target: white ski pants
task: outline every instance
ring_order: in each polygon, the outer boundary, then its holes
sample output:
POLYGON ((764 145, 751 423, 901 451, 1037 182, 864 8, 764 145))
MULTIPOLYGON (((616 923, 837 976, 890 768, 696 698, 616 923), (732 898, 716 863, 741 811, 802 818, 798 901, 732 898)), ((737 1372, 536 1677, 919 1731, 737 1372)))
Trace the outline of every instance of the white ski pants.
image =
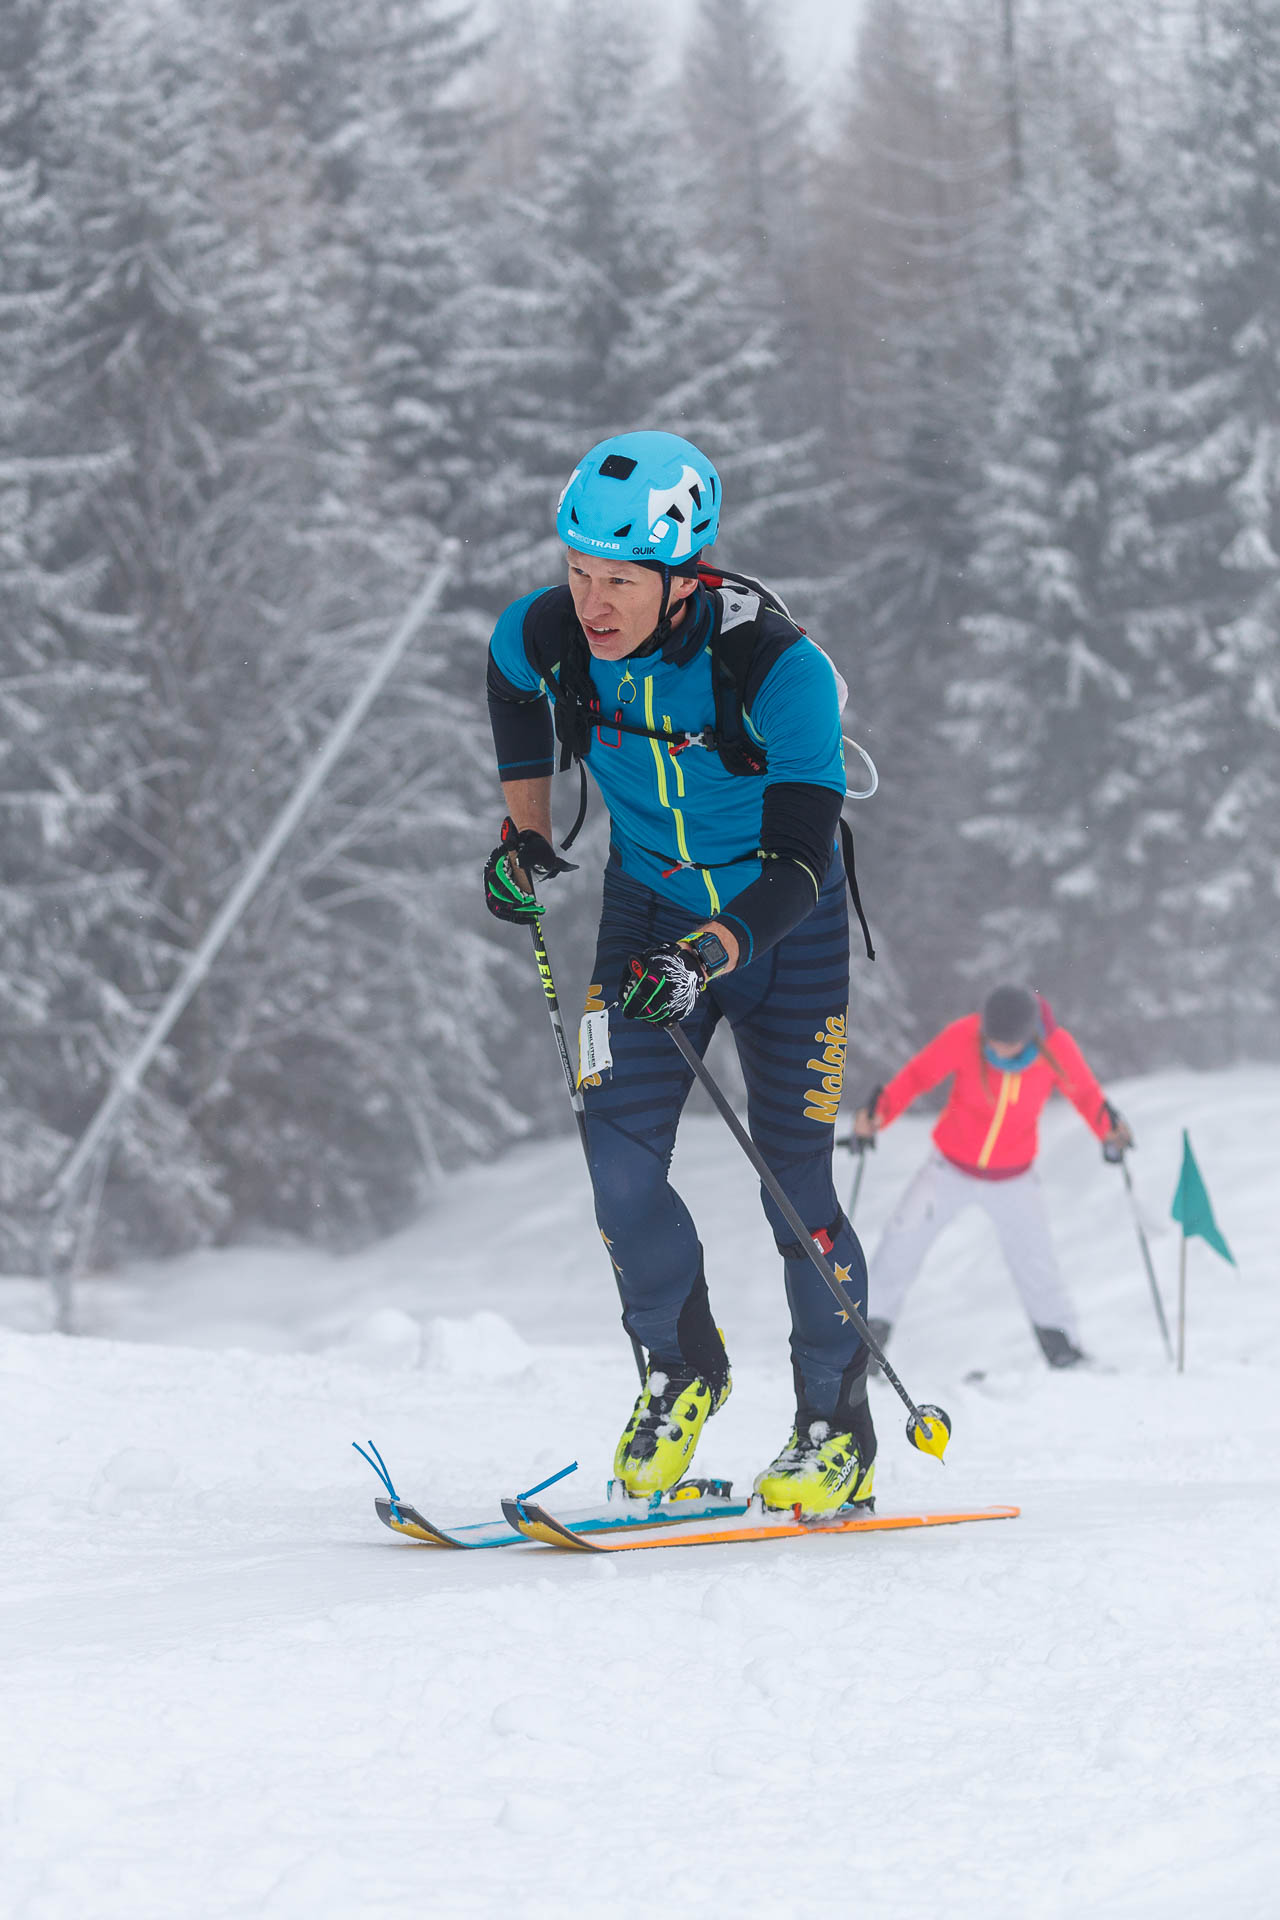
POLYGON ((962 1210, 975 1203, 982 1206, 994 1224, 1008 1266, 1032 1325, 1059 1329, 1078 1345, 1077 1320, 1054 1255, 1045 1200, 1035 1168, 1001 1181, 984 1180, 964 1172, 935 1151, 913 1178, 887 1225, 870 1265, 869 1314, 892 1323, 897 1320, 905 1295, 935 1239, 962 1210))

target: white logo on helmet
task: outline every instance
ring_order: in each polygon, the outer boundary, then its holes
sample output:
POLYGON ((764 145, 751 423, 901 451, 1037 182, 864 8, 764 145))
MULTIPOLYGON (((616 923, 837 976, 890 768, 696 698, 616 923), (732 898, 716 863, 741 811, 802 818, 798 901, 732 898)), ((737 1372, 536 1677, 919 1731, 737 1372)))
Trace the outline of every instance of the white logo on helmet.
POLYGON ((677 540, 670 557, 676 559, 687 556, 692 548, 692 524, 695 517, 703 517, 706 509, 694 498, 695 490, 705 504, 709 490, 706 482, 696 470, 686 464, 682 469, 680 481, 674 488, 650 490, 648 508, 650 537, 657 542, 663 540, 670 531, 670 523, 664 518, 678 508, 680 517, 677 523, 677 540))
POLYGON ((582 468, 580 466, 575 468, 562 490, 557 503, 557 513, 560 510, 569 491, 581 474, 582 468))

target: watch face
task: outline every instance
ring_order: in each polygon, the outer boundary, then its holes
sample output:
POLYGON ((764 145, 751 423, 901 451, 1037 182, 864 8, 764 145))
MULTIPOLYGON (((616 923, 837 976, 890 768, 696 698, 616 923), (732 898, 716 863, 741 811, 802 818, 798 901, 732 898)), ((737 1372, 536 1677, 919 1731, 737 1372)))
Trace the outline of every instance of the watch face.
POLYGON ((708 930, 688 943, 693 947, 708 972, 714 974, 728 963, 728 953, 719 936, 708 930))

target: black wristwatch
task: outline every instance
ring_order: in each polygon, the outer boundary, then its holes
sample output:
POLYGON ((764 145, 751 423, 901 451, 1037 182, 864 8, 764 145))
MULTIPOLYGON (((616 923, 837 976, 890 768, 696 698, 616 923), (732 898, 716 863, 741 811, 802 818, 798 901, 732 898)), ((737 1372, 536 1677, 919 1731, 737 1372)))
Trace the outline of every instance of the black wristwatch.
POLYGON ((713 931, 709 929, 698 934, 684 938, 678 943, 696 954, 708 980, 729 966, 729 955, 720 937, 713 931))

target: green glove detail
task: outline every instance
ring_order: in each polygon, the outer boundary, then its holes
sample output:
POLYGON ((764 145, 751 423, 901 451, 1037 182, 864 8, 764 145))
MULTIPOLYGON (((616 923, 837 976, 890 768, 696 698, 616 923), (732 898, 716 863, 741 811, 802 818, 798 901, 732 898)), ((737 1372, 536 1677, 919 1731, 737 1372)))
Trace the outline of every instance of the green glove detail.
POLYGON ((548 879, 566 871, 576 870, 575 865, 560 858, 544 837, 531 829, 517 830, 509 815, 503 822, 501 842, 489 856, 484 872, 486 906, 495 917, 510 923, 530 922, 542 916, 544 909, 530 888, 517 877, 518 872, 535 879, 548 879))
POLYGON ((664 1028, 683 1020, 692 1012, 708 978, 706 970, 691 948, 680 942, 659 944, 630 959, 620 984, 619 1001, 623 1017, 640 1020, 657 1027, 664 1028))

